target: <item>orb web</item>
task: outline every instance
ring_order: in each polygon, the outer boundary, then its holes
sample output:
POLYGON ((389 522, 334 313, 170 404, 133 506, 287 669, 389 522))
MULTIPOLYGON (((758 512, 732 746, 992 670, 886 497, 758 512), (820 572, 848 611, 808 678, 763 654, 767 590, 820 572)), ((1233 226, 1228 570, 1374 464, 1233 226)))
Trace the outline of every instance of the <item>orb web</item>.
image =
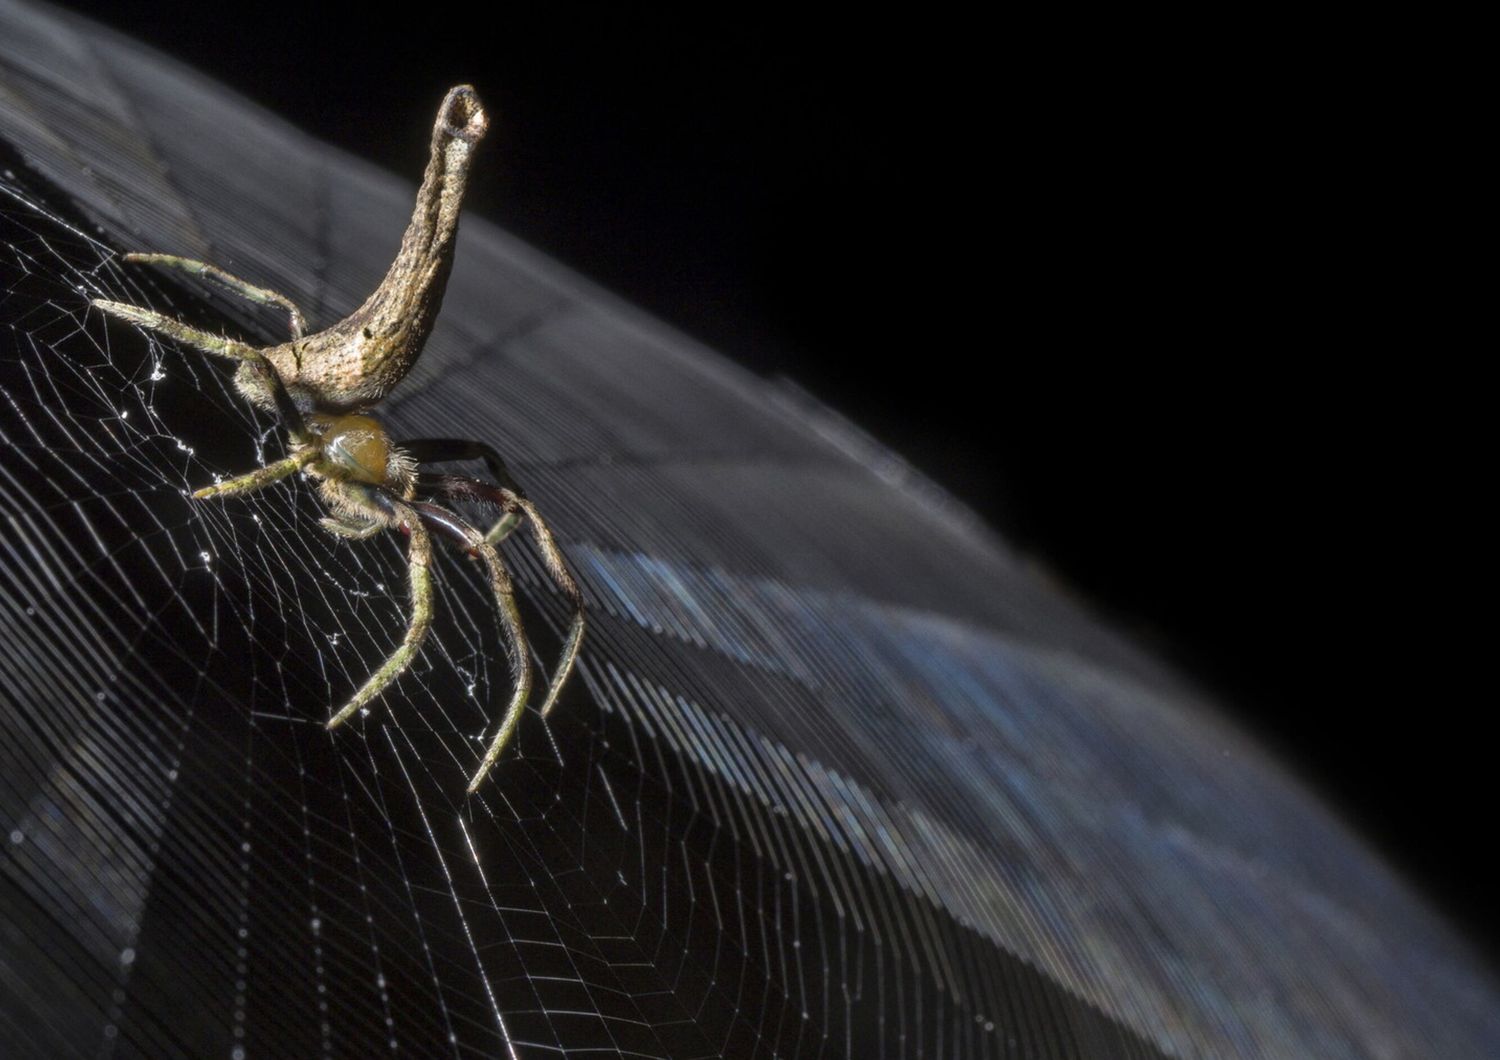
MULTIPOLYGON (((90 296, 138 304, 258 342, 282 337, 280 315, 118 260, 125 249, 198 256, 294 297, 317 327, 355 306, 391 260, 412 186, 337 155, 159 58, 86 25, 13 6, 0 9, 0 648, 0 1034, 14 1056, 825 1056, 1479 1055, 1500 1040, 1493 987, 1441 925, 1304 790, 1176 679, 1032 573, 983 527, 909 468, 794 388, 754 379, 469 217, 442 319, 415 373, 379 411, 396 436, 474 436, 499 448, 556 529, 589 601, 592 627, 576 679, 549 720, 528 714, 517 742, 473 799, 463 789, 511 687, 499 626, 482 572, 451 551, 437 559, 437 623, 420 658, 360 719, 331 734, 322 723, 399 640, 407 618, 404 543, 395 533, 348 543, 321 532, 317 497, 297 479, 246 497, 194 503, 190 491, 283 454, 284 437, 234 392, 227 367, 89 311, 90 296)), ((521 535, 506 545, 540 669, 551 666, 568 610, 521 535)))

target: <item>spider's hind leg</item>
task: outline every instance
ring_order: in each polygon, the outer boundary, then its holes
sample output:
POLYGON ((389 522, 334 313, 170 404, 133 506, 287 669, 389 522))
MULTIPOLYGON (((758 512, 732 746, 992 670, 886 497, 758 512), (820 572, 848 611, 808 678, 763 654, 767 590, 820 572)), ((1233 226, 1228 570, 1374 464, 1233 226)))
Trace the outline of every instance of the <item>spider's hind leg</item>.
POLYGON ((210 355, 243 362, 260 355, 255 348, 247 344, 195 328, 159 313, 130 304, 101 299, 91 299, 91 305, 111 315, 173 339, 210 355))
POLYGON ((294 302, 278 292, 252 284, 218 267, 208 263, 175 255, 152 253, 128 253, 122 256, 123 261, 176 269, 210 280, 229 291, 258 304, 276 306, 286 310, 289 316, 289 329, 294 340, 303 337, 306 330, 305 318, 294 302))
POLYGON ((240 366, 236 373, 236 387, 257 404, 274 411, 295 441, 305 441, 309 436, 304 416, 273 366, 260 350, 247 344, 195 328, 159 313, 129 304, 92 298, 91 305, 111 315, 168 337, 207 354, 236 361, 240 366))

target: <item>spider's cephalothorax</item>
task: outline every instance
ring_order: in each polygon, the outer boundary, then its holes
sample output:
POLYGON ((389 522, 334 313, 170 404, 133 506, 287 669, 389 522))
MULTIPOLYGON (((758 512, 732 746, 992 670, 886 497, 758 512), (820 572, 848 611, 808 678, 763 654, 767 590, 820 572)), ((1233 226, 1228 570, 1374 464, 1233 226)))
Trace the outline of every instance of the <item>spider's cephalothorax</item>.
POLYGON ((356 311, 327 330, 307 335, 303 315, 286 296, 250 284, 209 264, 169 255, 127 254, 124 260, 177 268, 217 283, 246 298, 288 311, 292 340, 263 348, 216 336, 137 306, 97 299, 93 306, 207 353, 237 361, 236 387, 250 402, 277 415, 288 433, 288 457, 194 493, 198 499, 253 491, 300 471, 317 481, 320 495, 331 513, 321 525, 342 537, 360 539, 390 527, 408 534, 412 617, 403 643, 327 723, 334 729, 376 697, 407 668, 424 640, 432 619, 431 538, 434 533, 484 562, 506 631, 515 688, 500 726, 471 781, 470 793, 477 788, 516 730, 531 689, 529 654, 509 575, 496 547, 524 519, 530 528, 547 569, 573 606, 573 622, 540 712, 549 712, 575 663, 585 628, 582 596, 545 522, 511 477, 500 455, 484 443, 452 439, 414 439, 396 445, 368 410, 400 383, 422 350, 439 309, 451 264, 460 208, 473 149, 487 129, 488 118, 472 87, 459 85, 446 95, 434 125, 430 160, 398 255, 380 286, 356 311), (500 520, 485 534, 433 500, 471 501, 500 510, 500 520), (483 460, 493 481, 419 470, 427 462, 483 460))

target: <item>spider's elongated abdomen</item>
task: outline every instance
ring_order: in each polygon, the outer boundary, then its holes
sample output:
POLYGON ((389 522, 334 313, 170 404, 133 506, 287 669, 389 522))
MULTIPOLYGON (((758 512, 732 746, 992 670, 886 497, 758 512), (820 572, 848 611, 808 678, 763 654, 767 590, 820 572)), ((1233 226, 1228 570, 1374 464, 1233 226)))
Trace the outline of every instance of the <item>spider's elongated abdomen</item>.
POLYGON ((364 409, 378 402, 404 378, 424 346, 440 308, 452 261, 460 211, 473 150, 488 129, 488 115, 471 86, 456 86, 445 97, 434 124, 429 161, 401 247, 382 283, 358 309, 330 329, 263 350, 290 392, 323 411, 340 412, 364 409))

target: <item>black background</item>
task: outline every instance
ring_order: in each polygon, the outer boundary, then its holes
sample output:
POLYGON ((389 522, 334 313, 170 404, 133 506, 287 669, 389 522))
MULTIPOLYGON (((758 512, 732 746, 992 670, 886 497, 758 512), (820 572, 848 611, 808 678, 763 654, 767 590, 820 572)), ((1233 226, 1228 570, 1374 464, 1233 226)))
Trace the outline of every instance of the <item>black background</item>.
POLYGON ((432 111, 447 86, 469 80, 498 117, 472 184, 470 207, 760 373, 788 375, 952 490, 1060 580, 1164 654, 1245 720, 1446 908, 1462 930, 1494 957, 1491 756, 1484 729, 1494 698, 1459 681, 1472 642, 1443 594, 1474 575, 1452 552, 1431 461, 1435 363, 1405 305, 1413 213, 1403 182, 1413 163, 1389 139, 1402 107, 1389 66, 1365 63, 1349 27, 1122 20, 1079 14, 986 23, 778 12, 761 6, 649 14, 567 4, 406 5, 401 19, 272 2, 234 13, 188 0, 112 2, 92 14, 217 77, 312 133, 415 179, 423 166, 432 111))

